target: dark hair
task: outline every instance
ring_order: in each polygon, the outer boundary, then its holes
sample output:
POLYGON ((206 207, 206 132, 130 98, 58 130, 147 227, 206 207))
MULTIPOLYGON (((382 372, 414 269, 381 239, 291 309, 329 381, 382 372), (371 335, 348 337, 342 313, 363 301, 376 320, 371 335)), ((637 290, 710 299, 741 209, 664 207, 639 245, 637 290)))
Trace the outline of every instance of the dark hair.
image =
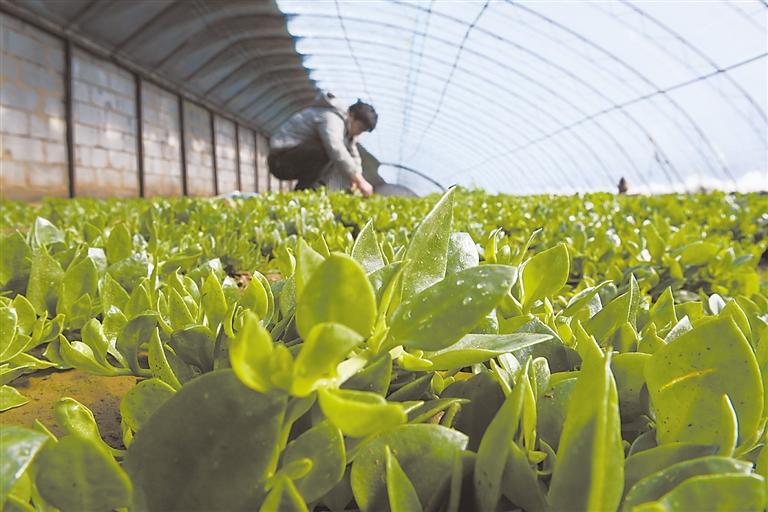
POLYGON ((378 119, 378 115, 373 106, 369 104, 365 103, 359 99, 356 103, 350 106, 348 110, 352 117, 364 124, 369 132, 374 130, 377 124, 378 119))

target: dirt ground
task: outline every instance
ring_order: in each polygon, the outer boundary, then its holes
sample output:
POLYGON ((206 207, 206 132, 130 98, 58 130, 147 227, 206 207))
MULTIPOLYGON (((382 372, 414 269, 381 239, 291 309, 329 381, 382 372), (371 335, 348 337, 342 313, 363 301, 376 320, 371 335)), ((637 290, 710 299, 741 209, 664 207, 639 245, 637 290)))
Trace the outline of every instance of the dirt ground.
POLYGON ((78 370, 55 371, 47 370, 24 376, 13 381, 12 385, 30 400, 28 404, 0 413, 0 426, 5 425, 31 426, 36 418, 58 436, 64 434, 54 418, 53 405, 59 398, 70 397, 87 406, 93 413, 105 441, 114 448, 122 448, 122 437, 120 423, 119 404, 123 395, 136 384, 137 378, 132 376, 122 377, 106 377, 91 375, 78 370))

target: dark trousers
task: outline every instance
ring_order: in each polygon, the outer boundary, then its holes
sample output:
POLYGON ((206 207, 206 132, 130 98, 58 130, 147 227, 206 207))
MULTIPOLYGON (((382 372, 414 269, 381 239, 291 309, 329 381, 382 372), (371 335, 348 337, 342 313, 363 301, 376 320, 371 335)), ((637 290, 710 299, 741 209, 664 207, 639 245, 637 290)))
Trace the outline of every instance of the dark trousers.
POLYGON ((270 153, 268 161, 270 173, 281 180, 298 180, 295 190, 314 188, 324 185, 319 180, 322 170, 326 167, 330 160, 322 145, 306 144, 289 149, 270 153))

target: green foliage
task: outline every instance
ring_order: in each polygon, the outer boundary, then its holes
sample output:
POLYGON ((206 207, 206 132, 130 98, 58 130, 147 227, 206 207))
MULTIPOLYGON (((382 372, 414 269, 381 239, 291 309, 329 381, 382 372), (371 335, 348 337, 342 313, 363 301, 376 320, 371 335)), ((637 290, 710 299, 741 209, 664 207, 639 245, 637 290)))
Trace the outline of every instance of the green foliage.
POLYGON ((16 379, 42 369, 76 369, 101 376, 132 375, 139 382, 120 399, 122 446, 108 446, 90 409, 67 396, 53 404, 60 440, 39 422, 34 430, 4 425, 0 432, 0 502, 9 510, 333 510, 524 511, 587 510, 760 510, 766 508, 768 368, 768 285, 760 280, 758 264, 768 244, 768 197, 755 195, 511 197, 452 190, 440 198, 356 198, 346 195, 302 192, 236 201, 169 199, 136 201, 50 200, 36 206, 3 203, 0 278, 0 410, 26 406, 16 379))

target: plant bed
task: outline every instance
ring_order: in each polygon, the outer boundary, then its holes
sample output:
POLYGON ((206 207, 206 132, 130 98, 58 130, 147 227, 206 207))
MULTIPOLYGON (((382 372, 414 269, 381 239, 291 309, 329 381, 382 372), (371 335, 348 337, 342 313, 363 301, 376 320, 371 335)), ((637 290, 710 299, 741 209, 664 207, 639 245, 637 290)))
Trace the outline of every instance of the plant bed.
POLYGON ((232 202, 178 200, 45 203, 37 207, 13 206, 4 215, 6 225, 31 227, 3 239, 0 368, 8 403, 25 394, 31 402, 0 413, 0 454, 3 458, 0 501, 18 510, 327 510, 464 511, 527 510, 758 510, 766 508, 766 376, 768 372, 768 297, 756 267, 766 244, 766 198, 718 195, 617 198, 610 196, 511 198, 452 190, 441 198, 361 201, 347 196, 302 193, 232 202))

